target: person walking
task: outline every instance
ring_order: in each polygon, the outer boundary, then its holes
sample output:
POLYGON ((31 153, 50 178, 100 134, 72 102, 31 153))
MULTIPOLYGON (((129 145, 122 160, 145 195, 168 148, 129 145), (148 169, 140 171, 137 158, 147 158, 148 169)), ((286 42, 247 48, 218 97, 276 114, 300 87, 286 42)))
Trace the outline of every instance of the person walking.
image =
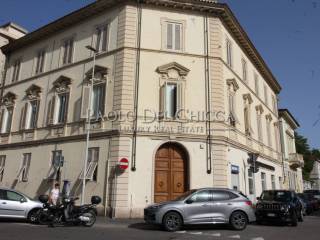
POLYGON ((60 194, 60 185, 61 184, 57 183, 53 186, 55 187, 51 190, 49 197, 49 202, 54 205, 57 205, 60 194))

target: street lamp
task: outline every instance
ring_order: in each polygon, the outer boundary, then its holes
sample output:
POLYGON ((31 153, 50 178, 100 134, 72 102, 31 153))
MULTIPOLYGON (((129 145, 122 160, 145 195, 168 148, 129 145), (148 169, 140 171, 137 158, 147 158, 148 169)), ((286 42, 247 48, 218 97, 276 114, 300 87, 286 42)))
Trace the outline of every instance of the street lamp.
POLYGON ((93 82, 95 74, 95 66, 97 50, 91 46, 89 46, 89 45, 85 47, 90 51, 93 52, 93 61, 92 74, 91 79, 89 79, 90 88, 89 99, 89 103, 87 109, 87 116, 86 120, 87 124, 86 146, 85 151, 86 149, 85 155, 83 171, 82 194, 81 197, 81 203, 83 206, 85 199, 85 194, 86 176, 88 159, 89 141, 90 134, 90 130, 91 118, 90 120, 91 114, 92 97, 93 87, 93 82))

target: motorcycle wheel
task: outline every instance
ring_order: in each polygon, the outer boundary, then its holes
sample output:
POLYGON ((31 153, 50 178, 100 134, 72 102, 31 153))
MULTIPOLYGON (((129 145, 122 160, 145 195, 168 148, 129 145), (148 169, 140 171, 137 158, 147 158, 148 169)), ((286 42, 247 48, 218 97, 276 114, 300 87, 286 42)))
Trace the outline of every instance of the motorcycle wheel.
POLYGON ((95 224, 96 220, 96 216, 94 212, 90 211, 88 212, 87 212, 81 215, 84 217, 88 217, 90 220, 87 222, 83 222, 83 225, 86 227, 91 227, 95 224))

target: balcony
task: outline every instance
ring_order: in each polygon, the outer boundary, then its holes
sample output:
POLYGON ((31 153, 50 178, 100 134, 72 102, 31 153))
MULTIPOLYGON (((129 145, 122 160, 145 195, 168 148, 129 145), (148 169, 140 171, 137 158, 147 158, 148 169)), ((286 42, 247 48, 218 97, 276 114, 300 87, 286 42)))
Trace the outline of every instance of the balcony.
POLYGON ((291 153, 290 152, 288 161, 290 165, 290 167, 295 168, 302 167, 304 166, 304 162, 303 155, 301 154, 295 153, 291 153))

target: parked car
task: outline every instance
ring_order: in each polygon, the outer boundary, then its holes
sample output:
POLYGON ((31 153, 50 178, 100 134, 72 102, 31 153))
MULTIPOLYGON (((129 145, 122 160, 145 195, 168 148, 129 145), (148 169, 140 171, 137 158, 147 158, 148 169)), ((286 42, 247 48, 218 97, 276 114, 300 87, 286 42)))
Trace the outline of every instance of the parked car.
POLYGON ((10 189, 0 188, 0 218, 7 218, 26 219, 34 224, 37 220, 37 212, 44 206, 38 201, 36 201, 27 196, 26 195, 15 190, 10 189))
POLYGON ((317 202, 318 203, 314 205, 317 205, 315 206, 315 210, 319 209, 320 205, 320 191, 318 190, 305 190, 304 193, 311 195, 313 199, 315 199, 317 202))
POLYGON ((297 194, 299 198, 303 201, 305 205, 306 213, 307 215, 311 214, 314 210, 314 208, 313 204, 308 195, 308 194, 303 193, 299 193, 297 194))
POLYGON ((315 197, 315 196, 309 193, 304 193, 306 197, 310 202, 312 206, 313 210, 314 211, 318 210, 320 205, 319 202, 320 201, 316 198, 315 197))
POLYGON ((298 221, 303 221, 303 208, 294 191, 286 190, 267 190, 262 192, 261 196, 257 199, 258 201, 256 207, 256 213, 257 223, 260 224, 266 221, 279 221, 292 224, 292 226, 297 226, 298 221))
POLYGON ((187 192, 177 199, 172 201, 159 203, 151 205, 144 209, 144 218, 147 223, 158 224, 162 225, 167 231, 179 231, 184 225, 199 224, 215 224, 219 223, 228 224, 235 230, 241 230, 245 229, 248 223, 255 221, 255 216, 251 201, 240 192, 228 189, 212 188, 203 188, 201 189, 192 190, 187 192))

